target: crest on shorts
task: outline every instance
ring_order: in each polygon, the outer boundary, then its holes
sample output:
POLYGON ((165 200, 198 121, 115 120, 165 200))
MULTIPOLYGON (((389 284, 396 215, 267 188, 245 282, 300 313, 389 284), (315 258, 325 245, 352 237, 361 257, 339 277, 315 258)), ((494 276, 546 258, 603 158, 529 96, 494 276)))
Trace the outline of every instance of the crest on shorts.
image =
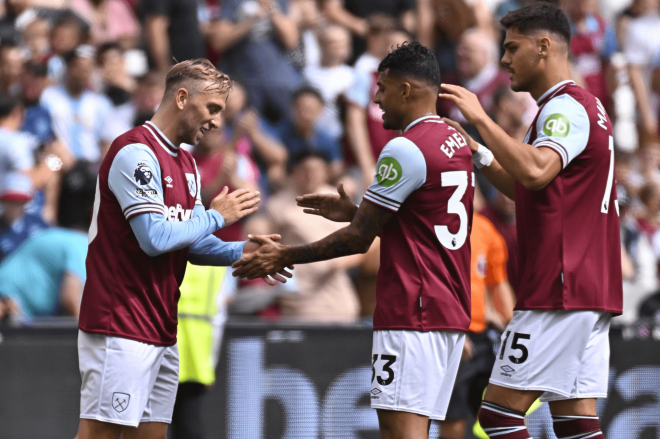
POLYGON ((195 175, 191 173, 185 173, 185 174, 188 184, 189 191, 192 197, 196 197, 197 193, 197 185, 195 177, 195 175))
POLYGON ((112 396, 112 406, 114 410, 120 413, 127 409, 130 401, 130 395, 126 393, 118 392, 114 392, 112 396))

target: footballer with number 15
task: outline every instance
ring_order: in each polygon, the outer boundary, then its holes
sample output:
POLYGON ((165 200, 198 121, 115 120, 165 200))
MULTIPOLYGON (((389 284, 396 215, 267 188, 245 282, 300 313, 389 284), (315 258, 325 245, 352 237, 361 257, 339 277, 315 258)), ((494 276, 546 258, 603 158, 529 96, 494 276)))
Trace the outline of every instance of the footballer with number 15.
POLYGON ((614 175, 614 155, 611 123, 601 101, 570 80, 568 58, 571 33, 569 22, 562 11, 549 4, 536 3, 508 13, 501 21, 506 30, 502 63, 511 76, 511 86, 514 91, 528 91, 537 101, 539 109, 523 143, 511 138, 484 112, 475 95, 460 87, 443 84, 441 97, 453 101, 468 121, 477 128, 489 149, 467 138, 482 173, 502 192, 515 201, 520 273, 514 316, 502 336, 502 342, 479 415, 481 425, 489 436, 501 439, 530 438, 524 422, 525 413, 537 398, 549 402, 555 432, 558 439, 603 439, 596 410, 596 400, 607 396, 609 365, 609 329, 611 316, 622 313, 622 282, 618 208, 614 175))
MULTIPOLYGON (((257 210, 259 193, 241 189, 227 195, 227 187, 212 201, 209 211, 203 208, 200 196, 200 180, 194 158, 179 145, 198 143, 207 131, 219 128, 221 112, 232 87, 229 77, 220 72, 205 58, 176 63, 167 73, 165 91, 160 105, 152 120, 121 135, 112 144, 99 169, 86 265, 87 277, 81 304, 78 345, 79 365, 82 378, 80 420, 77 439, 153 439, 165 439, 168 425, 171 421, 178 384, 179 359, 176 339, 179 290, 188 261, 198 265, 228 265, 260 246, 254 242, 222 242, 211 233, 257 210)), ((281 275, 275 274, 276 280, 285 281, 281 275)), ((263 279, 272 284, 273 279, 263 279)))

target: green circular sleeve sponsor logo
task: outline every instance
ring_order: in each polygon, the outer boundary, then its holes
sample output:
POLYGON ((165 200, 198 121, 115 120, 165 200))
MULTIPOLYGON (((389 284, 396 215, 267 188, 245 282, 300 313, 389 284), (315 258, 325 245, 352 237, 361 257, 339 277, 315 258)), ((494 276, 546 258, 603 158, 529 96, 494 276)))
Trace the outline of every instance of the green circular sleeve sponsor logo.
POLYGON ((379 184, 385 187, 390 187, 398 183, 402 175, 402 168, 398 161, 391 157, 386 157, 379 161, 376 171, 376 177, 378 184, 379 184))
POLYGON ((546 118, 543 127, 543 132, 547 135, 553 137, 565 137, 569 134, 570 128, 570 123, 567 117, 562 114, 558 113, 554 113, 546 118))

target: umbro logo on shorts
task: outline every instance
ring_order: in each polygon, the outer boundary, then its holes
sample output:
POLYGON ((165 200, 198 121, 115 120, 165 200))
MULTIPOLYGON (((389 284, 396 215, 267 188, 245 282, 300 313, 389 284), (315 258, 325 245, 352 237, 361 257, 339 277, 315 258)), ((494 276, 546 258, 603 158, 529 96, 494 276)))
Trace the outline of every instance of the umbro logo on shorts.
POLYGON ((370 393, 372 394, 371 399, 379 399, 378 394, 382 393, 382 391, 376 388, 373 388, 370 393))
POLYGON ((510 373, 516 371, 512 367, 508 365, 501 366, 501 368, 504 372, 500 374, 507 377, 511 377, 510 373))
POLYGON ((119 392, 114 392, 112 396, 112 406, 117 412, 121 413, 127 409, 130 401, 130 395, 125 393, 119 392))

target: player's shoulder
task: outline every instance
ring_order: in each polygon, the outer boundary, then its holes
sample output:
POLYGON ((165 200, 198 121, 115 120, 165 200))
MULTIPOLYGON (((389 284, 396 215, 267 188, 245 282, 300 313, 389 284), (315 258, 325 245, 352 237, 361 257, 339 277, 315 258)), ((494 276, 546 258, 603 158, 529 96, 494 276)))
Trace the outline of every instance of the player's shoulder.
POLYGON ((117 137, 112 143, 101 166, 101 175, 104 171, 109 172, 112 165, 118 155, 123 156, 127 154, 134 154, 147 155, 157 159, 151 147, 147 130, 142 126, 138 126, 117 137))

